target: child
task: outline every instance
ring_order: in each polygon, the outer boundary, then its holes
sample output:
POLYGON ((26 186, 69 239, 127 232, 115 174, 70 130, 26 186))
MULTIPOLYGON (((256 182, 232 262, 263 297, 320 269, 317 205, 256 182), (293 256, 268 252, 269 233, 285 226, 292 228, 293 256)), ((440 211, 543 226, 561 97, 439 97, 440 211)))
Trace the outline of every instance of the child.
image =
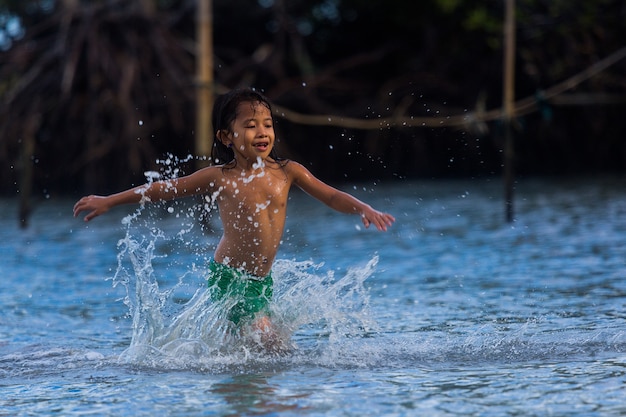
POLYGON ((151 183, 107 196, 92 195, 81 198, 74 206, 74 218, 85 210, 87 222, 118 205, 151 201, 169 200, 199 194, 209 194, 216 201, 223 226, 223 234, 210 263, 208 282, 213 291, 212 296, 215 300, 235 294, 243 298, 229 311, 228 318, 237 325, 248 324, 260 332, 262 345, 271 350, 276 339, 266 312, 272 293, 272 278, 270 273, 283 233, 289 189, 294 185, 339 212, 360 215, 365 228, 373 224, 379 231, 385 231, 395 220, 393 216, 376 210, 352 196, 328 185, 316 178, 303 166, 293 161, 276 158, 274 151, 275 134, 270 103, 263 95, 253 89, 240 89, 218 97, 215 103, 212 117, 215 134, 213 154, 214 162, 223 164, 204 168, 184 177, 151 183))

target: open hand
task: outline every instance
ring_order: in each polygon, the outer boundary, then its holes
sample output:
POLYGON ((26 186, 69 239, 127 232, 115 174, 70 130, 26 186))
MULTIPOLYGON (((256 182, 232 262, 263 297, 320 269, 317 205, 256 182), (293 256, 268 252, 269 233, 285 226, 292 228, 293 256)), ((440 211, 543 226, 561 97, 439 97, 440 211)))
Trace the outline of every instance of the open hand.
POLYGON ((74 217, 77 217, 81 212, 86 211, 88 212, 84 219, 86 222, 108 211, 110 207, 107 202, 107 197, 92 195, 81 198, 74 206, 73 212, 74 217))
POLYGON ((380 231, 387 231, 387 228, 391 226, 395 222, 395 218, 390 214, 381 212, 373 209, 368 209, 361 214, 362 221, 366 228, 369 228, 370 224, 372 224, 380 231))

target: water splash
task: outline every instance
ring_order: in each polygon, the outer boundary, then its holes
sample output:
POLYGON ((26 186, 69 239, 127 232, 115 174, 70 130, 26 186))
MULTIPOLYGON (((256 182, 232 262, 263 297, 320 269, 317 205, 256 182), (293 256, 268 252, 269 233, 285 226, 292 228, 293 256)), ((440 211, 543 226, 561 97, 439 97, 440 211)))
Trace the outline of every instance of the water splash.
MULTIPOLYGON (((227 297, 222 301, 213 301, 206 281, 207 265, 217 238, 200 218, 210 218, 214 211, 214 196, 202 205, 173 202, 144 205, 123 220, 126 230, 126 236, 118 242, 118 265, 113 281, 114 286, 121 285, 126 289, 125 303, 132 321, 132 339, 130 345, 120 356, 120 362, 152 367, 213 369, 245 363, 278 360, 275 354, 260 348, 259 333, 250 328, 239 329, 227 319, 228 310, 239 301, 236 297, 227 297)), ((342 351, 350 339, 364 337, 377 327, 368 314, 369 295, 364 282, 374 271, 379 258, 373 257, 365 266, 353 268, 338 276, 332 271, 323 272, 323 265, 308 261, 278 260, 273 267, 274 296, 268 309, 278 340, 290 352, 278 359, 305 357, 313 352, 324 361, 332 361, 332 357, 342 351)), ((147 174, 148 181, 164 177, 152 172, 147 174)))

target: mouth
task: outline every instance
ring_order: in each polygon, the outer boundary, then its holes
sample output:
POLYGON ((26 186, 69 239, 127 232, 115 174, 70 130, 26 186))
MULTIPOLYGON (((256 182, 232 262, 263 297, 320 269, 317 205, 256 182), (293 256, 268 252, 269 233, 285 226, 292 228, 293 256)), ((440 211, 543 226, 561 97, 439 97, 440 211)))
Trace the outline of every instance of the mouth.
POLYGON ((269 141, 262 141, 254 144, 253 145, 257 150, 262 151, 266 151, 269 147, 269 141))

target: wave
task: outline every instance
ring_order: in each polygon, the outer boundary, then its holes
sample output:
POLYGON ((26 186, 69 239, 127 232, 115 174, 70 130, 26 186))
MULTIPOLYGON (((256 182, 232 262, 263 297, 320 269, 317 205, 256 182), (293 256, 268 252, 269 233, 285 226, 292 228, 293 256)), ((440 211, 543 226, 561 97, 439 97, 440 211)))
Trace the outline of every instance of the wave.
POLYGON ((482 368, 492 366, 511 368, 580 361, 614 362, 626 366, 626 338, 624 334, 590 334, 582 330, 561 341, 557 334, 521 337, 496 334, 480 339, 448 335, 443 338, 420 333, 406 334, 390 334, 371 333, 331 335, 327 328, 319 326, 312 330, 308 329, 294 333, 294 349, 279 356, 240 347, 217 351, 212 349, 210 344, 189 338, 179 338, 162 345, 131 344, 122 354, 105 354, 93 350, 39 345, 26 346, 18 351, 0 353, 0 378, 44 378, 74 371, 79 374, 121 367, 149 372, 173 372, 182 370, 203 373, 260 372, 294 368, 330 368, 343 370, 356 369, 429 369, 482 368))

